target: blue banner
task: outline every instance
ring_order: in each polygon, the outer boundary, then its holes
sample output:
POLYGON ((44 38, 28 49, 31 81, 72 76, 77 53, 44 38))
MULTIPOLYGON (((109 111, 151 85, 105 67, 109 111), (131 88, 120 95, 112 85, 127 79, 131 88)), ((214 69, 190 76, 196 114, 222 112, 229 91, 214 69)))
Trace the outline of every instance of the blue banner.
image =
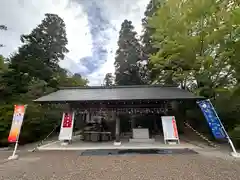
POLYGON ((208 124, 211 129, 213 134, 216 139, 222 139, 227 138, 227 135, 224 130, 224 126, 223 128, 222 125, 218 116, 217 115, 215 110, 210 101, 211 100, 201 100, 203 101, 198 101, 197 103, 201 109, 204 115, 206 120, 207 120, 208 124))

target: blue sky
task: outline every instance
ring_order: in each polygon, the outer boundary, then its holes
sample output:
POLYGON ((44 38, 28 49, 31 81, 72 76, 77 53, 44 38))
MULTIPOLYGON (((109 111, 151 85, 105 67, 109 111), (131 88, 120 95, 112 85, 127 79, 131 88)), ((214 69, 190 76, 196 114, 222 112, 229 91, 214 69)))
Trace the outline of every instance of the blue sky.
POLYGON ((70 52, 66 54, 66 56, 64 60, 60 62, 60 65, 73 73, 80 73, 89 79, 91 85, 102 85, 105 74, 109 72, 114 73, 114 62, 115 52, 117 48, 118 33, 121 24, 124 19, 132 20, 136 30, 140 35, 141 31, 141 20, 147 4, 150 0, 67 0, 1 0, 0 5, 1 9, 0 14, 0 24, 7 25, 9 30, 0 34, 0 42, 6 46, 0 49, 0 53, 7 57, 16 50, 20 45, 20 35, 30 33, 35 26, 40 23, 43 18, 45 13, 56 13, 65 21, 68 40, 68 48, 70 52))

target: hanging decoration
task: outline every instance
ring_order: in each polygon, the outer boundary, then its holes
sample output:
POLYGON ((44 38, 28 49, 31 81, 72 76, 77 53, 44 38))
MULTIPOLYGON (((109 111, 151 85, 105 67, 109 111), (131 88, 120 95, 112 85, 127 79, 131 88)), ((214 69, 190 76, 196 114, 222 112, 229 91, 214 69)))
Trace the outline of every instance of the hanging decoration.
POLYGON ((90 113, 94 115, 95 116, 99 115, 103 115, 110 112, 115 112, 119 114, 123 114, 121 113, 128 114, 163 114, 167 113, 168 109, 164 108, 100 108, 102 109, 96 108, 91 108, 89 109, 75 109, 75 111, 79 114, 83 114, 90 113))
MULTIPOLYGON (((87 102, 74 102, 70 103, 70 102, 61 103, 57 103, 54 105, 60 108, 67 109, 68 109, 72 111, 75 111, 76 114, 85 114, 90 113, 94 115, 95 116, 99 116, 97 115, 103 116, 107 114, 108 113, 113 112, 119 114, 166 114, 168 111, 173 109, 173 105, 172 101, 145 101, 139 100, 138 102, 134 101, 130 102, 126 101, 116 102, 87 102), (146 105, 152 105, 156 107, 143 108, 139 107, 133 107, 139 105, 143 105, 143 107, 146 105), (120 106, 120 108, 117 107, 120 106)), ((52 103, 48 104, 49 108, 51 108, 51 104, 52 103)))

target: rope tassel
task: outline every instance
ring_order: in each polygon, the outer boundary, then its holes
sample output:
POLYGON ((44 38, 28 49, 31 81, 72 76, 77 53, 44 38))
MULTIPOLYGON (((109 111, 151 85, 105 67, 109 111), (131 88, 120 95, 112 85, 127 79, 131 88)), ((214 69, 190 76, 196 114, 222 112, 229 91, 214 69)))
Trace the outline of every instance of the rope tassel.
POLYGON ((208 142, 208 144, 216 148, 217 146, 218 148, 218 146, 208 139, 208 138, 201 134, 196 130, 189 124, 186 122, 184 122, 184 124, 199 136, 199 137, 208 142))

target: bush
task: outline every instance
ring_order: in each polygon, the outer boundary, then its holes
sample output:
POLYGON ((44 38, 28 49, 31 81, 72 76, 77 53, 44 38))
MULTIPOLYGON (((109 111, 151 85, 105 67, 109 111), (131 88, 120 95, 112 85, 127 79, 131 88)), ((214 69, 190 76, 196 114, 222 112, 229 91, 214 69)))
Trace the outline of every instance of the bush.
POLYGON ((228 134, 231 136, 233 142, 236 147, 236 148, 240 148, 240 125, 236 127, 228 134))

